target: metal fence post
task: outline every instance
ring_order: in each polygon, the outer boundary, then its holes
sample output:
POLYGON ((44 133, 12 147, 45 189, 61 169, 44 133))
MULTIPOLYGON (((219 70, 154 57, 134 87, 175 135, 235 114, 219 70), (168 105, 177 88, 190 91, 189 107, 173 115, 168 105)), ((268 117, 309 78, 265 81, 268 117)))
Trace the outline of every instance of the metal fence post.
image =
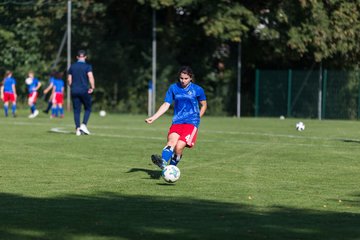
POLYGON ((322 118, 325 119, 326 117, 325 112, 326 114, 326 102, 327 86, 327 78, 328 74, 327 69, 324 70, 323 83, 322 100, 322 118))
POLYGON ((319 78, 318 95, 318 119, 321 120, 322 118, 321 112, 322 108, 322 80, 323 76, 322 69, 322 62, 320 62, 319 73, 319 78))
POLYGON ((259 85, 260 77, 260 73, 259 69, 256 69, 256 80, 255 85, 256 83, 255 90, 255 117, 258 117, 259 111, 259 85))

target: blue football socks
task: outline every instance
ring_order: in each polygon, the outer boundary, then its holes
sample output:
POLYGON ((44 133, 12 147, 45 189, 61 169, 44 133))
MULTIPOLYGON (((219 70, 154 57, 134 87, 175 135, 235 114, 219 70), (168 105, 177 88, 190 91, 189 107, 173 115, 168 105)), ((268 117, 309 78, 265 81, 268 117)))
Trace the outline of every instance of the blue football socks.
POLYGON ((16 113, 16 104, 13 104, 12 107, 12 113, 14 117, 16 113))
POLYGON ((6 118, 8 115, 8 106, 6 105, 4 105, 4 111, 6 118))
POLYGON ((30 110, 31 108, 31 113, 35 113, 34 112, 36 108, 34 103, 32 106, 31 104, 30 110))
POLYGON ((174 148, 170 146, 165 146, 162 152, 162 158, 165 162, 166 160, 166 163, 170 160, 173 154, 174 148))
POLYGON ((182 155, 180 155, 174 154, 171 159, 170 164, 171 165, 172 165, 176 166, 179 162, 181 159, 182 155))

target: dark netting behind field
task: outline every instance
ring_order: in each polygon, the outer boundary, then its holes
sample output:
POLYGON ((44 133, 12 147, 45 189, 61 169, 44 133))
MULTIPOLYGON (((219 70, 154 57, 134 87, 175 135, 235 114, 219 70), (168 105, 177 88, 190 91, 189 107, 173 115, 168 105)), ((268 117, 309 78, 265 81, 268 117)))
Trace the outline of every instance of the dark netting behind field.
POLYGON ((258 74, 257 79, 256 90, 257 88, 256 97, 256 116, 275 116, 286 115, 287 107, 287 97, 288 79, 287 81, 288 71, 282 71, 262 70, 257 72, 258 74))
POLYGON ((318 118, 319 116, 323 119, 354 119, 359 117, 359 73, 354 71, 346 71, 324 70, 320 76, 320 71, 282 70, 257 70, 256 77, 255 110, 255 116, 261 116, 278 117, 282 115, 287 117, 308 118, 318 118))
POLYGON ((318 113, 318 102, 319 80, 319 71, 303 71, 296 70, 292 71, 291 104, 290 112, 292 117, 298 117, 305 118, 309 117, 312 118, 316 118, 318 113))
POLYGON ((324 93, 323 95, 325 98, 323 102, 323 117, 330 119, 353 119, 358 118, 358 110, 359 88, 359 74, 354 71, 346 72, 348 71, 339 71, 329 70, 325 76, 324 88, 324 93))

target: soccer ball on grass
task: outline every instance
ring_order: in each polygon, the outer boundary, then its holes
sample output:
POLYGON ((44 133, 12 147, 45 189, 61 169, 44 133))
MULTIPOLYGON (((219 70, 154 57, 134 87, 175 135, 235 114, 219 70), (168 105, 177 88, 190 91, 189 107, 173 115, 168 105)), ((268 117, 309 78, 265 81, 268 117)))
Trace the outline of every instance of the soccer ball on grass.
POLYGON ((105 117, 106 115, 106 111, 105 110, 101 110, 99 113, 99 114, 101 117, 105 117))
POLYGON ((180 175, 181 173, 179 168, 173 165, 167 165, 162 171, 162 176, 165 181, 169 183, 173 183, 177 181, 180 177, 180 175))
POLYGON ((305 124, 303 122, 300 122, 296 123, 296 129, 297 131, 301 131, 305 130, 305 124))

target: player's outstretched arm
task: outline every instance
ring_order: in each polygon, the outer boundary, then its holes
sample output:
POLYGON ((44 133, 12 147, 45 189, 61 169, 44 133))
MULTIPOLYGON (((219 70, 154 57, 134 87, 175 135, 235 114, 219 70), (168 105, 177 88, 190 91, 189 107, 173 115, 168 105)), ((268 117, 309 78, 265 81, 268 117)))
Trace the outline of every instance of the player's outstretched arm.
POLYGON ((159 107, 159 108, 157 112, 152 116, 146 119, 145 120, 146 123, 150 124, 160 117, 162 115, 169 109, 170 105, 169 103, 165 102, 159 107))

